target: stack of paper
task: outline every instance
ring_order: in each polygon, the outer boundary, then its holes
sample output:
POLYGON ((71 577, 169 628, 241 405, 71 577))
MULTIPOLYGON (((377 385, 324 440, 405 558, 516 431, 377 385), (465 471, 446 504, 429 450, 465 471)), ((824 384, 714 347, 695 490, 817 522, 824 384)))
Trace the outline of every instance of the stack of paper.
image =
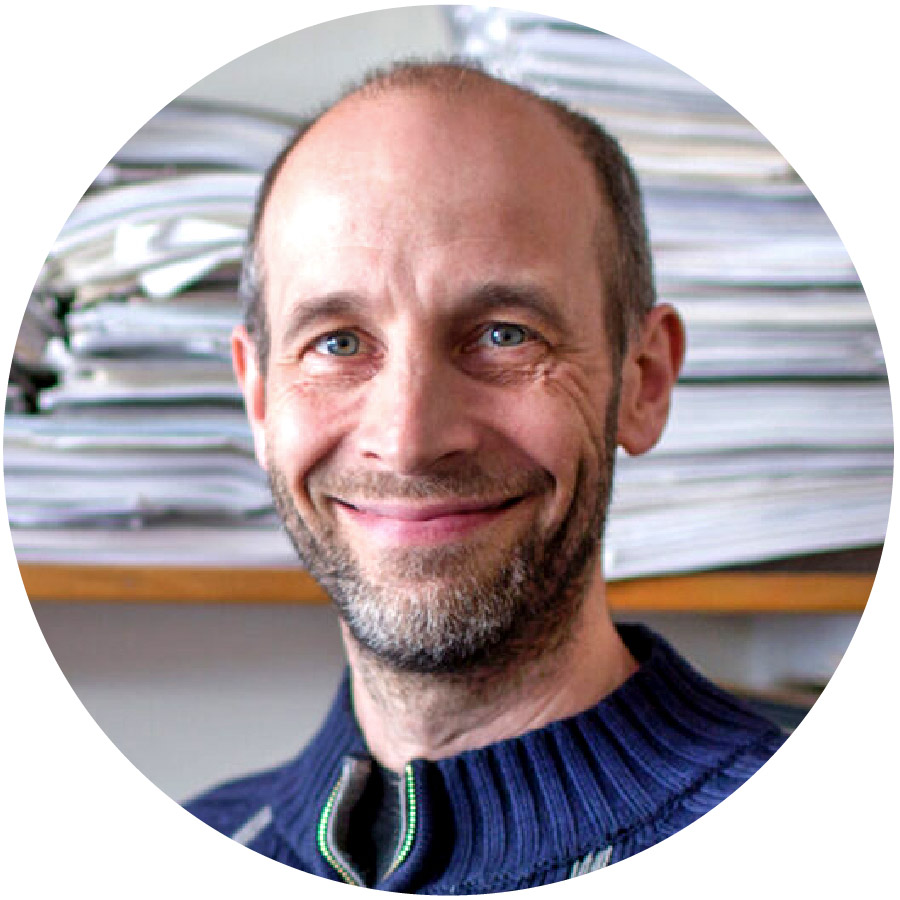
POLYGON ((183 293, 176 301, 162 302, 133 297, 126 301, 111 301, 71 312, 67 318, 68 340, 50 340, 44 358, 61 374, 59 385, 41 394, 40 407, 46 411, 85 405, 154 404, 169 405, 186 402, 240 406, 241 398, 230 364, 230 334, 238 315, 234 291, 191 291, 183 293))
POLYGON ((133 410, 114 414, 100 413, 84 417, 49 416, 13 417, 7 424, 5 464, 14 475, 6 484, 8 512, 13 527, 108 526, 138 527, 152 523, 183 520, 209 523, 250 521, 270 513, 271 500, 264 477, 253 457, 240 411, 213 415, 175 409, 166 413, 155 412, 151 419, 133 410))
POLYGON ((46 348, 53 337, 61 335, 63 328, 55 300, 37 295, 29 299, 16 340, 6 395, 5 409, 7 413, 19 413, 34 412, 37 407, 39 392, 54 383, 55 375, 45 360, 46 348))
POLYGON ((225 108, 182 99, 162 109, 133 136, 97 177, 96 186, 154 180, 162 174, 188 173, 194 169, 203 170, 261 172, 266 169, 296 125, 293 121, 255 111, 233 108, 225 108))
POLYGON ((676 389, 669 428, 656 450, 636 460, 620 454, 606 546, 606 566, 611 578, 713 567, 806 553, 882 543, 889 509, 892 466, 892 422, 884 359, 871 312, 851 261, 821 207, 784 158, 729 105, 686 74, 638 48, 604 34, 534 14, 489 7, 455 7, 452 13, 459 51, 479 59, 491 70, 567 104, 603 123, 632 158, 643 188, 659 295, 679 309, 687 325, 688 351, 682 378, 676 389))
POLYGON ((171 297, 223 265, 239 262, 253 202, 260 180, 259 173, 215 172, 162 178, 135 184, 119 185, 88 195, 76 208, 53 247, 42 277, 42 288, 62 294, 72 292, 78 304, 136 291, 151 297, 171 297))
POLYGON ((102 539, 104 528, 112 536, 173 525, 220 530, 238 524, 272 522, 271 501, 265 478, 256 463, 230 360, 230 332, 241 316, 236 284, 246 233, 262 173, 292 131, 291 124, 242 111, 176 103, 155 116, 112 160, 67 221, 44 266, 34 297, 53 298, 65 314, 58 333, 42 343, 41 364, 55 373, 57 382, 38 393, 35 416, 8 415, 5 432, 5 461, 8 510, 16 544, 39 545, 36 558, 65 558, 77 532, 118 554, 119 541, 102 539))

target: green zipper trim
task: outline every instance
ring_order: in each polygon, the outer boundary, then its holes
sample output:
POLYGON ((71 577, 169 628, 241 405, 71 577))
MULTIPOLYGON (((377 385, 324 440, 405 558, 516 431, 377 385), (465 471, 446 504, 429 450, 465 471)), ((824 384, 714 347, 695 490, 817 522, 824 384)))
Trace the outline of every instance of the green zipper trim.
MULTIPOLYGON (((390 875, 407 859, 415 839, 417 824, 417 803, 415 777, 412 764, 408 763, 404 770, 403 799, 403 817, 404 825, 403 836, 391 865, 384 877, 390 875)), ((317 830, 317 845, 321 854, 346 883, 355 886, 363 886, 359 879, 340 862, 329 846, 328 835, 330 822, 338 795, 344 778, 343 773, 334 786, 320 814, 317 830)))
POLYGON ((412 763, 407 763, 404 772, 405 783, 404 798, 404 815, 405 825, 403 839, 399 846, 395 857, 390 867, 385 874, 385 878, 394 872, 407 858, 415 840, 417 821, 417 804, 415 778, 412 763))
POLYGON ((320 853, 342 878, 347 883, 354 886, 362 886, 356 877, 351 874, 336 858, 329 847, 327 837, 330 820, 336 799, 343 780, 342 775, 334 786, 323 808, 319 819, 317 831, 317 842, 320 853))

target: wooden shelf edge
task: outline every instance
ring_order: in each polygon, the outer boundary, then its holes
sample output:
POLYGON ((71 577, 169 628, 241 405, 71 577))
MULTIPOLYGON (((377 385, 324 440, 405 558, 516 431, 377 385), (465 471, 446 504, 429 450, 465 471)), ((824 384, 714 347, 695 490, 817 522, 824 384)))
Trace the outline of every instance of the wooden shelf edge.
POLYGON ((330 601, 315 581, 303 570, 284 568, 228 568, 195 566, 114 566, 55 564, 19 564, 26 593, 32 601, 143 603, 198 603, 321 604, 330 601))
POLYGON ((874 582, 875 573, 806 573, 713 572, 650 578, 612 583, 608 589, 610 607, 617 611, 725 613, 860 613, 864 610, 874 582))
MULTIPOLYGON (((330 601, 310 575, 299 569, 193 567, 183 566, 109 566, 66 564, 20 564, 20 572, 30 601, 140 603, 201 603, 322 604, 330 601)), ((874 581, 874 574, 716 572, 636 579, 611 583, 607 588, 610 605, 615 612, 783 613, 862 613, 874 581)))

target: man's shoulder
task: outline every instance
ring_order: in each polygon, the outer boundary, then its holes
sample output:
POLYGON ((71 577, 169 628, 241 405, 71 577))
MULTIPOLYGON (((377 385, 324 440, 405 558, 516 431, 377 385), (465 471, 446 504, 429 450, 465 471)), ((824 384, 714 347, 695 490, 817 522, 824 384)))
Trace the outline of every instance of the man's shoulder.
POLYGON ((633 715, 641 719, 641 730, 630 734, 631 741, 657 753, 672 764, 673 782, 682 797, 695 796, 701 804, 706 797, 712 806, 753 775, 783 744, 788 734, 746 700, 712 682, 693 667, 660 636, 641 626, 627 626, 619 630, 642 664, 638 674, 611 698, 621 716, 633 715))
POLYGON ((783 744, 788 736, 773 725, 755 741, 736 750, 732 756, 717 766, 710 768, 691 786, 675 796, 659 810, 658 815, 635 834, 633 853, 652 845, 688 826, 720 804, 745 784, 775 753, 783 744))
POLYGON ((739 745, 731 755, 716 766, 711 767, 685 795, 688 805, 710 808, 732 793, 758 771, 775 753, 783 744, 788 736, 775 725, 764 720, 758 738, 739 745))
POLYGON ((623 819, 616 843, 615 859, 624 858, 647 848, 694 822, 739 789, 777 752, 789 735, 740 696, 719 687, 695 669, 660 636, 638 625, 620 629, 629 647, 642 664, 638 674, 611 698, 611 709, 606 709, 607 719, 618 723, 616 730, 628 744, 618 754, 630 762, 631 785, 639 785, 646 796, 646 805, 623 819))
POLYGON ((279 795, 279 786, 290 763, 274 767, 225 781, 191 798, 182 805, 186 810, 221 833, 231 836, 256 815, 266 815, 260 811, 267 809, 272 800, 279 795))
POLYGON ((349 691, 349 676, 345 673, 331 706, 318 730, 296 754, 284 762, 224 781, 186 801, 183 805, 186 810, 215 829, 243 843, 254 842, 254 849, 260 849, 259 842, 268 840, 276 830, 278 821, 290 832, 313 823, 339 776, 343 759, 348 755, 359 755, 365 750, 365 744, 353 717, 349 691))

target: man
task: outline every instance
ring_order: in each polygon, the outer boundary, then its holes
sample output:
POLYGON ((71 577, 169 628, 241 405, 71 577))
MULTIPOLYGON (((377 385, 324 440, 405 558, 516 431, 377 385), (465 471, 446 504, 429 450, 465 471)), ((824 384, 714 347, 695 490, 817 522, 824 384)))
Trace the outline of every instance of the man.
POLYGON ((465 65, 405 64, 375 75, 315 120, 275 162, 261 193, 245 277, 247 325, 234 332, 233 351, 260 462, 268 472, 277 508, 302 561, 339 607, 349 673, 318 736, 287 766, 219 787, 187 807, 218 830, 277 860, 331 879, 403 892, 480 893, 528 887, 591 871, 647 848, 697 818, 744 782, 781 744, 779 731, 701 678, 660 639, 641 627, 615 629, 608 614, 600 551, 616 445, 635 455, 649 450, 661 435, 683 353, 683 327, 671 306, 655 304, 646 234, 635 177, 614 141, 588 120, 465 65))

